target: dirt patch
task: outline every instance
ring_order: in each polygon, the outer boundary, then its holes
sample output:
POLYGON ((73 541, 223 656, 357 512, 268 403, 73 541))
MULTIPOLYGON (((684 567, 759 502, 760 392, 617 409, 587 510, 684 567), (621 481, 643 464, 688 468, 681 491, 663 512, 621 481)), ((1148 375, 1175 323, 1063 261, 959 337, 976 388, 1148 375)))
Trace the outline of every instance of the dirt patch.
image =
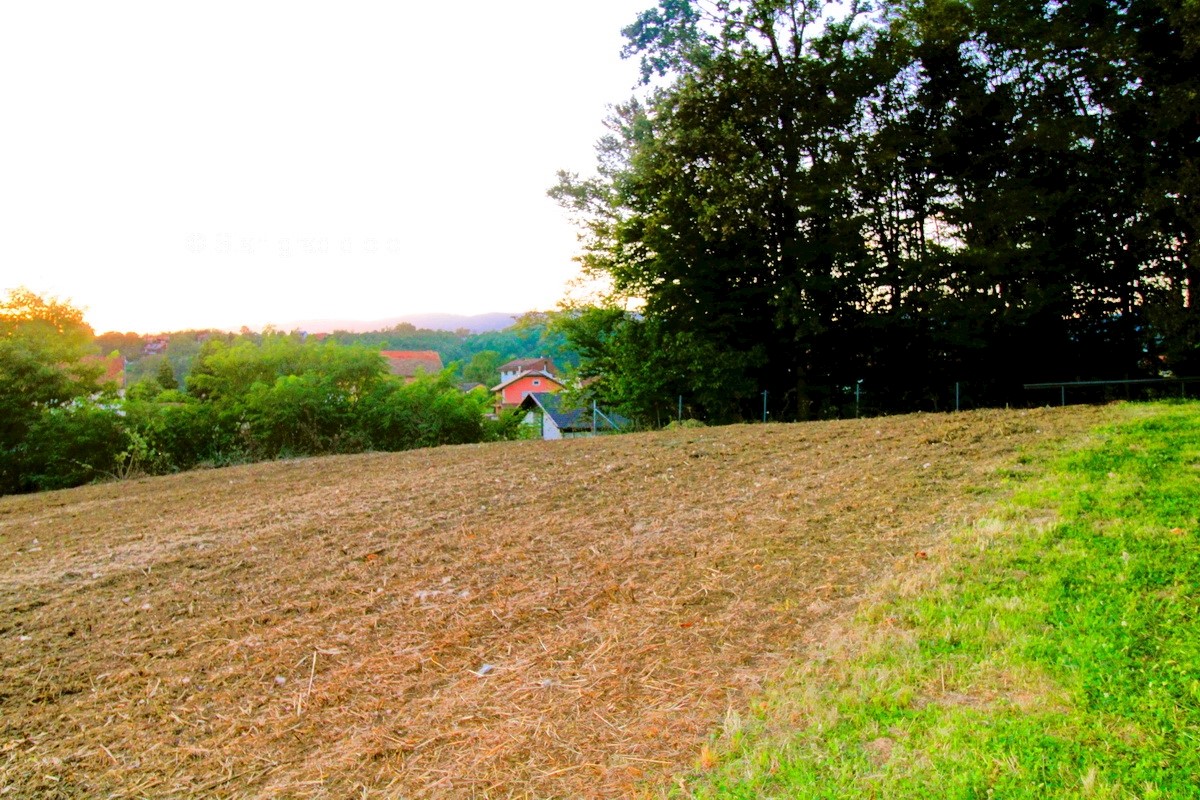
POLYGON ((921 561, 948 528, 968 522, 1025 445, 1081 434, 1103 419, 1104 410, 1074 408, 690 430, 561 442, 531 442, 280 462, 0 500, 0 789, 6 797, 151 796, 298 797, 621 796, 647 780, 693 765, 709 731, 763 682, 805 653, 819 624, 847 610, 874 580, 921 561))
POLYGON ((886 737, 878 737, 862 745, 864 750, 873 766, 880 768, 884 767, 891 759, 896 744, 893 739, 886 737))

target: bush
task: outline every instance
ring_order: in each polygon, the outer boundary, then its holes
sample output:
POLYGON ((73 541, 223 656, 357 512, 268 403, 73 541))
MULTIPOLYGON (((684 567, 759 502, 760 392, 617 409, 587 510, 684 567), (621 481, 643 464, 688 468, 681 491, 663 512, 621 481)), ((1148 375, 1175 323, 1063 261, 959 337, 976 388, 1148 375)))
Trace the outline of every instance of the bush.
POLYGON ((520 430, 516 420, 484 421, 491 397, 487 392, 460 393, 447 374, 423 377, 407 384, 385 373, 380 354, 360 347, 302 343, 293 337, 272 337, 260 345, 245 340, 231 346, 219 341, 207 343, 188 378, 188 394, 169 387, 166 372, 131 386, 127 397, 104 405, 88 399, 95 391, 95 375, 74 376, 51 359, 0 338, 0 409, 9 411, 0 415, 0 493, 69 487, 101 478, 166 473, 287 456, 390 450, 515 438, 520 430), (22 388, 36 384, 41 390, 32 400, 22 388))
POLYGON ((124 421, 116 408, 80 401, 71 405, 46 409, 30 430, 26 443, 37 445, 25 447, 21 471, 24 485, 17 488, 41 490, 71 487, 107 477, 115 477, 123 467, 122 463, 131 443, 124 421))
POLYGON ((127 419, 132 434, 140 438, 143 448, 134 452, 141 460, 138 466, 142 472, 160 474, 182 471, 202 466, 223 466, 251 460, 241 429, 240 417, 214 405, 185 400, 181 402, 174 392, 163 392, 155 402, 126 402, 127 419))
POLYGON ((349 399, 317 373, 281 376, 270 386, 256 384, 247 395, 245 401, 246 421, 255 452, 262 457, 271 458, 280 456, 311 455, 339 451, 339 441, 352 422, 349 399))
POLYGON ((484 441, 499 441, 541 438, 537 428, 523 424, 526 412, 519 409, 511 409, 501 413, 497 418, 485 417, 483 422, 484 432, 484 441))
POLYGON ((707 426, 704 422, 696 419, 689 418, 684 420, 673 420, 666 426, 666 430, 689 429, 702 428, 707 426))
POLYGON ((408 384, 392 383, 382 384, 362 401, 361 415, 363 435, 374 449, 396 451, 420 447, 483 441, 488 436, 483 423, 487 399, 479 394, 460 392, 443 379, 423 377, 408 384))

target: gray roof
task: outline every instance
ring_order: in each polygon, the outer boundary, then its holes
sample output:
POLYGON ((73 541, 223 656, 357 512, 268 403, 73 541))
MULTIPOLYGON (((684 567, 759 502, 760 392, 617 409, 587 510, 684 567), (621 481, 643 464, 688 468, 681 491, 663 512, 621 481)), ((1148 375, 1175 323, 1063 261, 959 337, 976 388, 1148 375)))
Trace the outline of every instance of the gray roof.
POLYGON ((543 370, 550 371, 549 367, 553 365, 552 360, 548 357, 538 357, 536 358, 522 358, 509 361, 499 367, 500 372, 513 371, 524 371, 543 370))
MULTIPOLYGON (((576 431, 591 430, 593 423, 592 408, 564 408, 562 397, 556 393, 539 392, 529 394, 522 403, 521 408, 529 410, 535 405, 550 417, 561 431, 576 431)), ((595 415, 596 431, 608 431, 624 429, 631 421, 618 414, 606 412, 595 415)))

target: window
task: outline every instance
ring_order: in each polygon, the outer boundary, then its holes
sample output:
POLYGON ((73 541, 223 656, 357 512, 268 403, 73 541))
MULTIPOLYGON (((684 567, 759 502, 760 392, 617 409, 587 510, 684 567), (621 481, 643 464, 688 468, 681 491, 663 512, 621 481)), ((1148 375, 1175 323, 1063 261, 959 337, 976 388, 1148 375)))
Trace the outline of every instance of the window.
POLYGON ((535 379, 531 382, 533 386, 539 386, 542 384, 541 383, 540 379, 535 379))

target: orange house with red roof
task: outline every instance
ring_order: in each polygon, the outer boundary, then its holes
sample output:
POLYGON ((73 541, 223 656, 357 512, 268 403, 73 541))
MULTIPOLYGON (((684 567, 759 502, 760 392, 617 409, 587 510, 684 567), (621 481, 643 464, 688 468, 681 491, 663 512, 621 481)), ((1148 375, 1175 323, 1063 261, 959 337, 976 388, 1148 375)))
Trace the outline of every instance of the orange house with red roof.
POLYGON ((519 406, 525 398, 534 393, 555 393, 560 391, 564 388, 564 384, 548 372, 544 370, 535 370, 521 373, 491 388, 492 393, 497 395, 495 405, 495 409, 497 414, 504 410, 519 406))

